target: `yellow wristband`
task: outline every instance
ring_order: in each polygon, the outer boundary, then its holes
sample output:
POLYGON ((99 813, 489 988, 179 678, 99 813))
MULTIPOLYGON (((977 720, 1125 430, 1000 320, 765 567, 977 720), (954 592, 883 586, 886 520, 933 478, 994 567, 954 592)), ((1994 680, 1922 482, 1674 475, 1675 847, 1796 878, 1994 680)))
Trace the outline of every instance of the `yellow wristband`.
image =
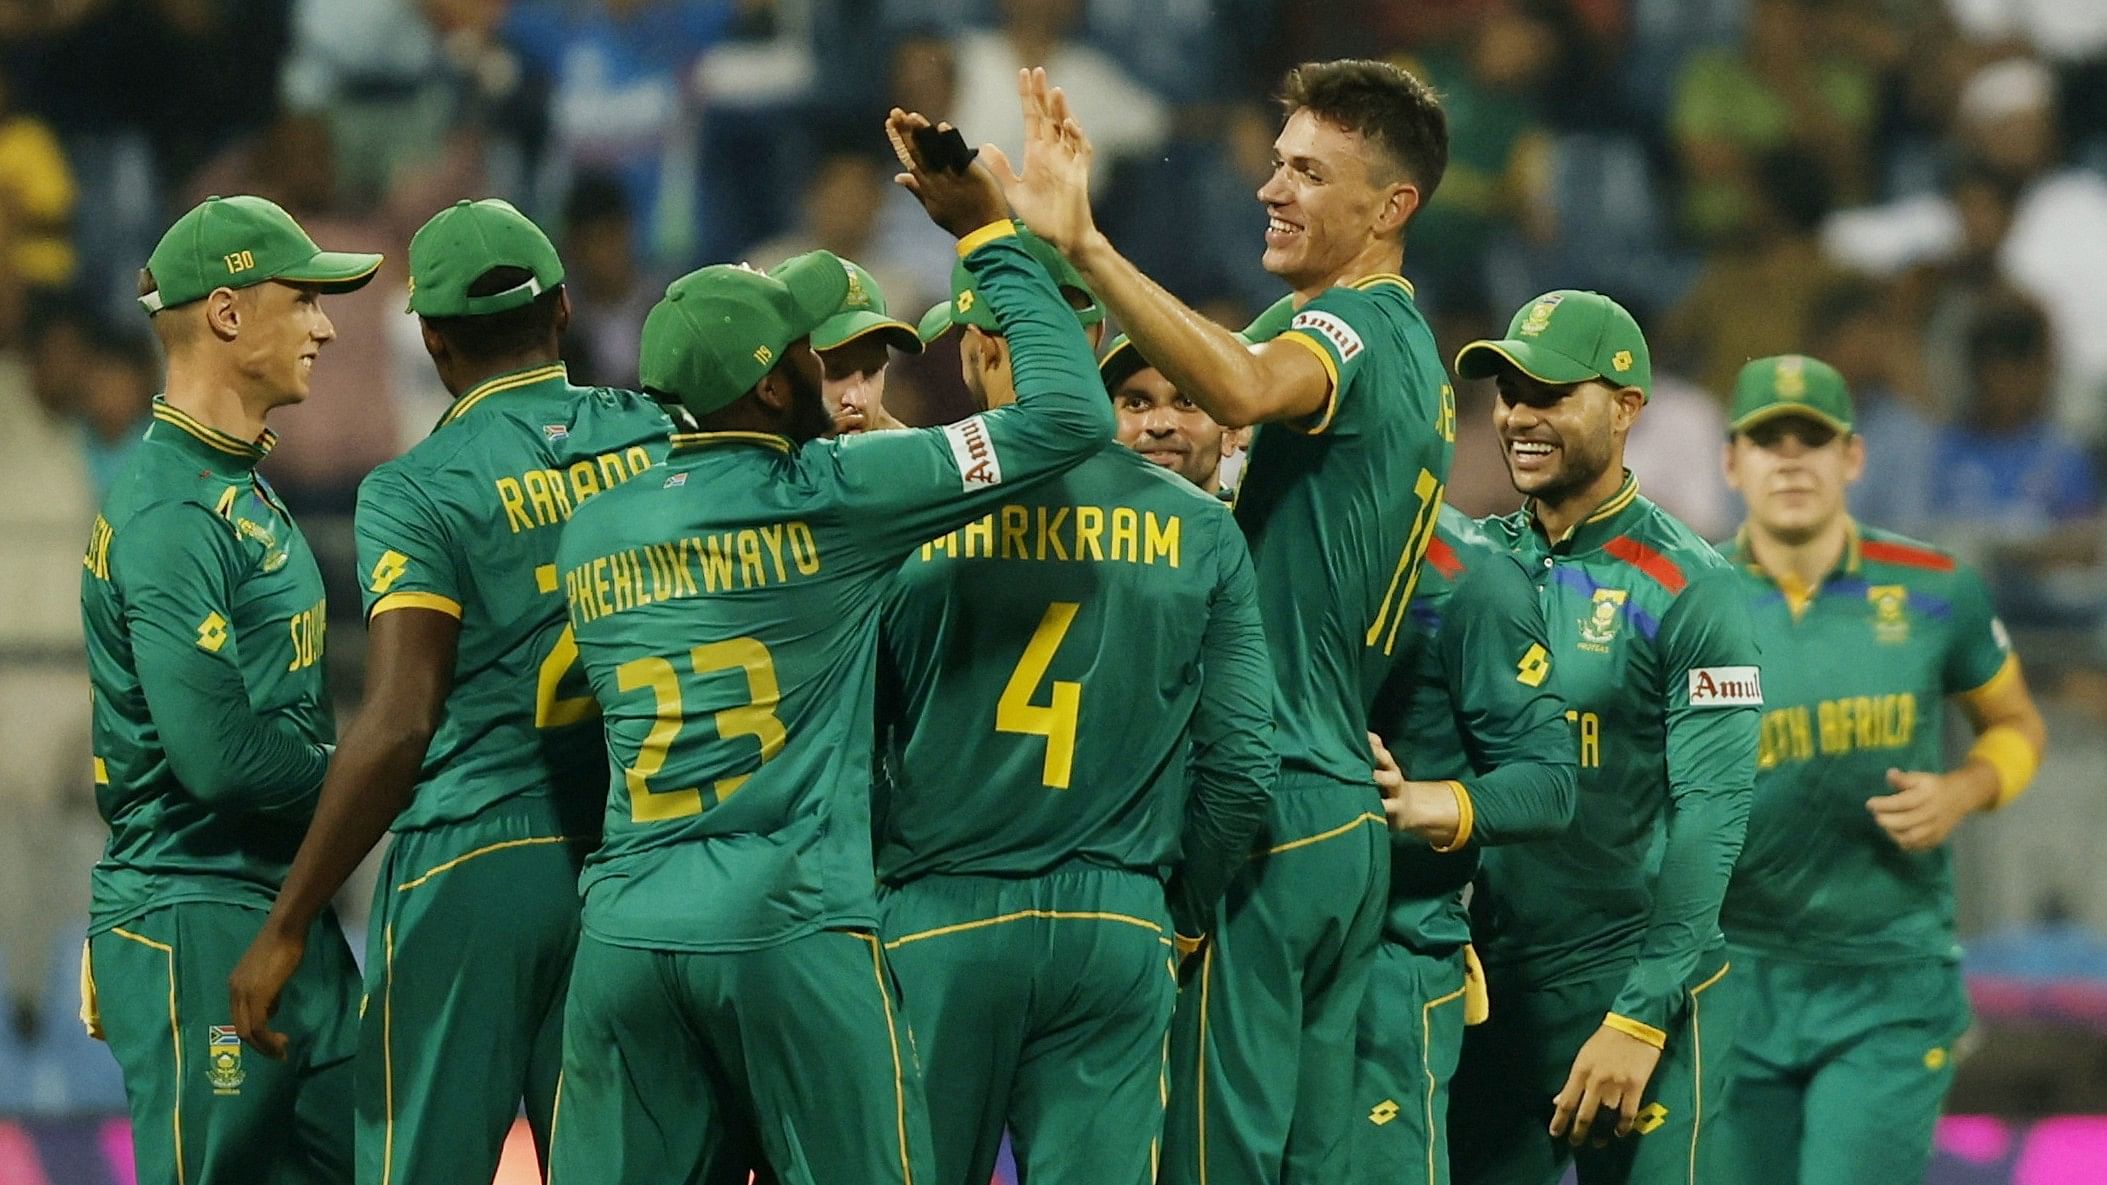
POLYGON ((1455 797, 1459 815, 1457 827, 1454 837, 1447 845, 1433 847, 1433 851, 1440 853, 1456 852, 1468 843, 1473 833, 1475 817, 1474 807, 1467 789, 1461 781, 1449 780, 1444 783, 1455 797))
POLYGON ((1639 1040, 1656 1049, 1665 1049, 1666 1033, 1659 1029, 1636 1020, 1612 1012, 1607 1014, 1603 1022, 1604 1026, 1639 1040))
POLYGON ((962 259, 978 248, 996 239, 1016 235, 1016 228, 1012 220, 1005 218, 988 223, 960 239, 957 245, 957 252, 962 259))
POLYGON ((2039 755, 2032 744, 2016 727, 2006 724, 1994 725, 1982 733, 1971 748, 1967 757, 1981 760, 1992 768, 1998 780, 1998 794, 1992 809, 2001 807, 2020 796, 2031 782, 2038 768, 2039 755))

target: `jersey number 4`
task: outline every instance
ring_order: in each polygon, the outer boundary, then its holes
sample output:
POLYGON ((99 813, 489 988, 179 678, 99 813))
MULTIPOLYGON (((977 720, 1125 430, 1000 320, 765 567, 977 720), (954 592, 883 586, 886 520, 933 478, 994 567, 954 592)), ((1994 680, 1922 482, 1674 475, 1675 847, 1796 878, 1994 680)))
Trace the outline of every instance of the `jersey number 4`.
POLYGON ((1048 705, 1042 707, 1032 701, 1080 607, 1076 602, 1057 602, 1050 604, 1019 659, 997 703, 995 723, 999 732, 1045 736, 1046 746, 1041 779, 1048 788, 1065 789, 1070 785, 1075 741, 1082 688, 1078 681, 1053 681, 1048 705))

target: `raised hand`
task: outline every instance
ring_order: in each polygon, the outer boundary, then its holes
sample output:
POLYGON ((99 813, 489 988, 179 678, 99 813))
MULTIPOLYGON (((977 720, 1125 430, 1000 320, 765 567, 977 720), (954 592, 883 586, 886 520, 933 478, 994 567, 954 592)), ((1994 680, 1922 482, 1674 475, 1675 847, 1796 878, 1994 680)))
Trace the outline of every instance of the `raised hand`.
POLYGON ((979 228, 1009 216, 1009 208, 998 185, 987 168, 977 163, 962 172, 939 171, 923 158, 914 139, 914 129, 932 127, 926 116, 893 108, 886 121, 887 137, 904 171, 894 178, 918 198, 934 223, 960 239, 979 228))
POLYGON ((1019 71, 1019 94, 1024 116, 1025 142, 1022 170, 1017 172, 1000 148, 991 144, 981 148, 1014 212, 1032 231, 1065 253, 1071 253, 1097 232, 1089 205, 1089 179, 1093 148, 1071 111, 1064 92, 1049 85, 1043 67, 1019 71))

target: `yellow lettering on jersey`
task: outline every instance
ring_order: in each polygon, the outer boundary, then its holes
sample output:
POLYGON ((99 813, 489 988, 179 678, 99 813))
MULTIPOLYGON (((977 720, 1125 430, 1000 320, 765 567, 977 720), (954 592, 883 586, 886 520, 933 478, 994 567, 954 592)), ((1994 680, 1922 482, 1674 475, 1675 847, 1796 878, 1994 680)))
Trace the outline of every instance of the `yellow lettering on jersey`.
POLYGON ((691 543, 695 546, 696 554, 701 561, 702 585, 705 592, 713 593, 721 589, 729 589, 732 582, 732 553, 726 536, 713 536, 705 540, 692 538, 683 541, 684 548, 691 543))
POLYGON ((1179 553, 1181 520, 1177 515, 1161 520, 1152 512, 1144 515, 1144 549, 1142 563, 1155 565, 1162 558, 1173 569, 1180 567, 1179 553))
POLYGON ((637 592, 627 553, 616 553, 608 558, 613 595, 613 605, 616 612, 637 607, 637 592))
POLYGON ((1001 508, 1001 556, 1005 559, 1018 559, 1027 558, 1026 542, 1029 518, 1029 511, 1023 505, 1006 505, 1001 508))
POLYGON ((991 558, 995 555, 994 534, 994 519, 991 513, 969 524, 956 534, 963 535, 964 555, 969 558, 991 558))
POLYGON ((1071 511, 1069 507, 1057 507, 1050 516, 1046 507, 1036 508, 1036 530, 1037 559, 1046 560, 1050 550, 1054 559, 1065 561, 1070 558, 1061 535, 1071 511))
POLYGON ((301 670, 315 665, 322 661, 327 623, 324 602, 318 601, 314 606, 294 615, 289 622, 293 656, 287 668, 289 672, 301 670))
POLYGON ((572 464, 567 470, 573 502, 581 503, 601 490, 598 473, 593 462, 588 460, 582 460, 572 464))
POLYGON ((1908 748, 1913 741, 1918 709, 1914 693, 1895 693, 1885 695, 1846 697, 1819 703, 1815 710, 1821 755, 1826 757, 1843 756, 1856 751, 1881 751, 1908 748))
POLYGON ((1813 757, 1813 732, 1808 708, 1802 705, 1768 711, 1763 714, 1759 744, 1758 770, 1770 769, 1785 761, 1806 761, 1813 757))
POLYGON ((601 557, 594 560, 590 566, 592 574, 592 591, 596 610, 599 616, 606 616, 614 611, 609 599, 610 583, 607 557, 601 557))
POLYGON ((98 514, 92 525, 89 543, 83 560, 85 568, 99 580, 109 581, 108 553, 113 537, 113 531, 106 519, 98 514))
POLYGON ((498 478, 495 484, 500 502, 505 511, 508 528, 514 534, 534 528, 537 524, 527 513, 524 494, 520 480, 514 477, 498 478))
POLYGON ((1094 506, 1079 506, 1075 508, 1076 528, 1075 555, 1080 560, 1087 556, 1091 561, 1103 562, 1104 556, 1101 539, 1105 529, 1105 514, 1102 508, 1094 506))
POLYGON ((937 550, 941 550, 955 559, 958 555, 959 533, 955 532, 923 544, 921 559, 925 561, 931 560, 937 550))
POLYGON ((1139 563, 1139 527, 1138 516, 1131 507, 1113 507, 1111 514, 1111 538, 1110 555, 1116 561, 1139 563))
POLYGON ((757 533, 749 528, 736 532, 736 546, 742 583, 747 588, 758 587, 765 583, 765 570, 762 563, 760 543, 757 533))
POLYGON ((495 479, 494 488, 512 534, 561 524, 588 498, 631 479, 653 466, 648 450, 638 445, 623 450, 607 452, 571 463, 566 469, 538 468, 495 479))
POLYGON ((801 575, 809 576, 816 575, 820 569, 819 554, 815 538, 808 524, 801 520, 793 520, 787 531, 793 563, 801 575))
POLYGON ((773 566, 777 582, 788 580, 788 574, 783 561, 783 543, 784 525, 779 523, 765 526, 758 530, 762 544, 767 547, 773 566))
POLYGON ((1586 769, 1601 768, 1601 720, 1597 713, 1568 710, 1565 714, 1568 721, 1576 724, 1579 764, 1580 768, 1586 769))

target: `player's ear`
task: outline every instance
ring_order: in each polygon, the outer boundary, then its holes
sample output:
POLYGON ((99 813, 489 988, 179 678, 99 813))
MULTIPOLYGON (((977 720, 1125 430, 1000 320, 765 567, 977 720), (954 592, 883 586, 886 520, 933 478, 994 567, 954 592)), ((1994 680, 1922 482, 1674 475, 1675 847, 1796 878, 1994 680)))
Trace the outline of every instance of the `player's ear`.
POLYGON ((1866 451, 1863 437, 1855 432, 1850 432, 1845 435, 1845 465, 1844 478, 1846 485, 1856 483, 1863 474, 1866 460, 1866 451))
POLYGON ((1386 186, 1377 213, 1377 230, 1381 236, 1398 235, 1421 204, 1421 195, 1417 185, 1406 179, 1401 179, 1386 186))
POLYGON ((241 316, 244 311, 240 294, 234 289, 222 287, 214 290, 205 297, 202 303, 202 314, 207 326, 215 335, 223 340, 232 340, 238 336, 241 316))
POLYGON ((443 337, 433 329, 428 321, 421 316, 418 318, 422 342, 427 354, 433 361, 436 366, 443 368, 445 359, 448 353, 448 347, 443 337))
POLYGON ((553 328, 556 335, 560 336, 567 331, 572 319, 573 309, 569 298, 567 285, 560 285, 557 289, 557 298, 553 321, 553 328))
POLYGON ((1618 432, 1628 432, 1636 423, 1646 402, 1646 395, 1639 388, 1627 386, 1613 389, 1612 396, 1613 425, 1618 432))

